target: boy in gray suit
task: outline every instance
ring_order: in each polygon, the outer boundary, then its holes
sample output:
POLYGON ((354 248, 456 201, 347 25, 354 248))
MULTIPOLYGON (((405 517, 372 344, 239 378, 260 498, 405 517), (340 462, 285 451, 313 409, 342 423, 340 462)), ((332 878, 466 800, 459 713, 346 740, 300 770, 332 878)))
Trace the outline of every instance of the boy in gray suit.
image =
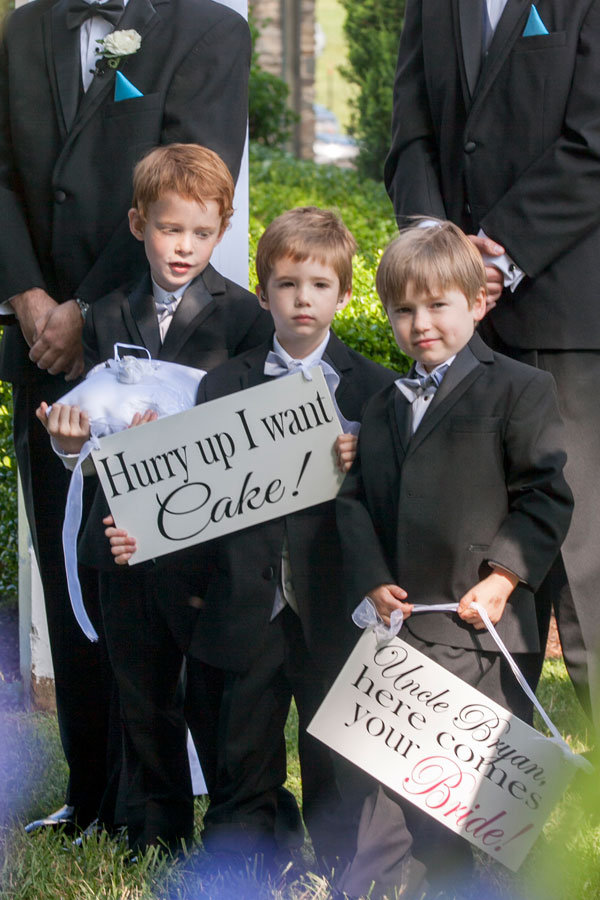
MULTIPOLYGON (((534 594, 559 552, 571 519, 572 495, 562 473, 566 455, 552 376, 491 351, 473 331, 486 311, 486 276, 480 254, 455 224, 431 221, 427 227, 405 229, 385 251, 377 275, 377 287, 399 347, 415 360, 408 378, 401 378, 375 396, 365 410, 355 461, 337 498, 337 512, 351 599, 357 603, 368 595, 386 625, 397 607, 408 620, 401 637, 414 647, 525 720, 532 721, 532 708, 471 603, 482 605, 520 666, 539 649, 534 594), (410 617, 414 604, 434 604, 458 600, 457 613, 428 613, 410 617)), ((381 786, 365 801, 356 857, 342 878, 343 891, 361 896, 374 880, 382 894, 408 882, 416 891, 430 861, 435 864, 428 876, 438 890, 452 886, 452 878, 469 879, 471 862, 470 845, 381 786)))

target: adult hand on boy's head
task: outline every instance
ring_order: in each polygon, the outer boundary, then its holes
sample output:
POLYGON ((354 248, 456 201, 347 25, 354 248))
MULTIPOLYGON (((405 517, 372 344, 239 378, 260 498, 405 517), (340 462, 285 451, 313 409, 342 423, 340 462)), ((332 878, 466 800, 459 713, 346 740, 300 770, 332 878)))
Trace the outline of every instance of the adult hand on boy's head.
POLYGON ((496 570, 473 587, 461 598, 457 611, 458 615, 464 621, 479 630, 484 629, 485 625, 478 611, 470 605, 475 601, 485 608, 491 621, 494 626, 500 621, 507 601, 519 580, 517 576, 505 570, 496 570))
POLYGON ((124 529, 119 529, 114 526, 114 520, 111 514, 103 519, 103 524, 107 526, 105 530, 105 535, 109 539, 111 547, 111 552, 115 559, 115 563, 119 565, 126 565, 137 548, 135 538, 131 537, 124 529))
POLYGON ((385 625, 389 626, 391 613, 396 609, 401 609, 404 619, 412 614, 413 604, 401 602, 406 599, 407 595, 406 591, 397 585, 393 584, 383 584, 369 591, 367 596, 374 604, 378 613, 385 625))
POLYGON ((356 455, 357 441, 358 439, 356 435, 348 434, 340 434, 336 439, 334 446, 334 451, 336 455, 337 466, 342 473, 346 473, 351 467, 356 455))
POLYGON ((68 455, 78 454, 83 446, 90 436, 90 424, 88 414, 77 407, 58 403, 53 404, 48 415, 49 406, 43 401, 36 411, 36 416, 46 429, 61 452, 68 455))

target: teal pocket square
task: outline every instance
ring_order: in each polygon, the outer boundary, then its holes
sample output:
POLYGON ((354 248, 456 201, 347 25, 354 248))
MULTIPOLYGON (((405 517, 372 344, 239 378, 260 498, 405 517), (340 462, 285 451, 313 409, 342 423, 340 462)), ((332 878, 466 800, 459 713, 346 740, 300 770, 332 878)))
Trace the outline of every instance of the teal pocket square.
POLYGON ((121 72, 117 71, 116 75, 114 97, 114 102, 118 102, 123 100, 132 98, 143 97, 143 95, 121 72))
POLYGON ((529 16, 524 30, 522 36, 527 37, 539 35, 545 35, 549 33, 540 16, 534 4, 532 4, 529 16))

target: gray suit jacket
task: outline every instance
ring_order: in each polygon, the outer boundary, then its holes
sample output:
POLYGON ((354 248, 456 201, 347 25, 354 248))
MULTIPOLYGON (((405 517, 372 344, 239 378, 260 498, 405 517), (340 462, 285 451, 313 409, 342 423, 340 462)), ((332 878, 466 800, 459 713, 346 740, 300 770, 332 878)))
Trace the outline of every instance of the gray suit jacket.
MULTIPOLYGON (((566 457, 552 376, 493 352, 475 335, 451 366, 414 435, 410 437, 410 404, 394 385, 383 390, 369 402, 363 418, 357 458, 337 497, 337 519, 342 541, 350 598, 357 604, 374 586, 395 582, 408 592, 408 602, 429 604, 457 601, 489 572, 488 559, 517 574, 521 580, 510 599, 498 629, 509 649, 518 653, 538 650, 538 635, 533 592, 537 590, 560 549, 570 522, 573 497, 562 473, 566 457)), ((415 614, 404 626, 423 640, 467 648, 497 649, 488 633, 477 632, 452 614, 415 614)))

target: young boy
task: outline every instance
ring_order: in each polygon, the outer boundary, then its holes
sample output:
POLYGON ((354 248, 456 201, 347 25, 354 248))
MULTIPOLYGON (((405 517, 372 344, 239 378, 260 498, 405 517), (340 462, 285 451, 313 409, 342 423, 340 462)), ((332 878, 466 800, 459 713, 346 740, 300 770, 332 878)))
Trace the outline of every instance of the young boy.
MULTIPOLYGON (((194 144, 173 144, 152 150, 134 170, 134 197, 128 220, 133 236, 144 243, 149 268, 143 279, 132 287, 121 287, 89 307, 83 337, 87 369, 112 356, 115 342, 145 346, 154 358, 208 369, 261 342, 273 332, 270 317, 260 308, 254 295, 220 275, 209 263, 211 253, 224 234, 233 211, 234 184, 225 163, 212 151, 194 144)), ((198 609, 171 590, 165 596, 158 593, 155 567, 150 563, 125 569, 116 568, 103 532, 102 518, 109 512, 102 491, 98 489, 79 540, 79 561, 100 570, 101 603, 107 644, 120 695, 128 785, 127 812, 129 847, 134 851, 159 842, 171 849, 192 838, 193 802, 186 748, 186 731, 182 711, 175 699, 184 654, 198 609)), ((43 403, 38 416, 66 453, 77 453, 90 431, 86 412, 54 403, 49 420, 43 403)), ((210 702, 206 696, 196 706, 199 723, 189 720, 210 787, 212 762, 202 751, 210 702)))
MULTIPOLYGON (((205 587, 189 652, 222 673, 224 689, 220 713, 217 777, 204 823, 204 848, 222 854, 239 853, 249 856, 262 852, 269 861, 276 852, 276 793, 287 777, 284 726, 293 694, 298 709, 300 758, 304 817, 318 858, 333 865, 338 857, 350 858, 355 848, 359 803, 355 803, 354 817, 343 802, 332 755, 324 745, 305 733, 306 728, 355 640, 341 583, 341 557, 335 522, 335 505, 333 500, 241 531, 211 542, 213 567, 205 587)), ((257 251, 258 295, 261 306, 273 316, 275 337, 208 374, 200 385, 199 401, 212 400, 289 373, 289 367, 322 365, 327 377, 336 386, 335 397, 346 433, 337 443, 338 462, 345 469, 353 455, 357 427, 366 399, 393 380, 394 374, 346 347, 330 330, 334 315, 350 301, 355 241, 334 213, 312 207, 290 210, 273 221, 261 237, 257 251)), ((133 540, 112 529, 113 553, 123 562, 136 546, 133 540)))
MULTIPOLYGON (((356 459, 337 497, 337 515, 352 603, 369 595, 386 625, 393 610, 399 608, 407 618, 401 638, 525 720, 531 721, 531 706, 470 602, 477 601, 487 612, 516 661, 539 649, 534 594, 556 557, 569 525, 573 498, 561 472, 566 459, 553 379, 545 373, 492 352, 473 331, 486 312, 485 273, 479 253, 455 225, 442 223, 405 230, 385 250, 377 275, 377 288, 399 347, 415 360, 409 379, 400 379, 372 399, 365 410, 356 459), (413 603, 430 604, 459 601, 457 614, 430 613, 410 616, 413 603)), ((411 855, 430 867, 428 877, 450 891, 450 869, 470 871, 469 844, 381 786, 365 803, 356 857, 339 886, 351 896, 362 895, 375 880, 378 891, 390 893, 424 871, 411 855)))

